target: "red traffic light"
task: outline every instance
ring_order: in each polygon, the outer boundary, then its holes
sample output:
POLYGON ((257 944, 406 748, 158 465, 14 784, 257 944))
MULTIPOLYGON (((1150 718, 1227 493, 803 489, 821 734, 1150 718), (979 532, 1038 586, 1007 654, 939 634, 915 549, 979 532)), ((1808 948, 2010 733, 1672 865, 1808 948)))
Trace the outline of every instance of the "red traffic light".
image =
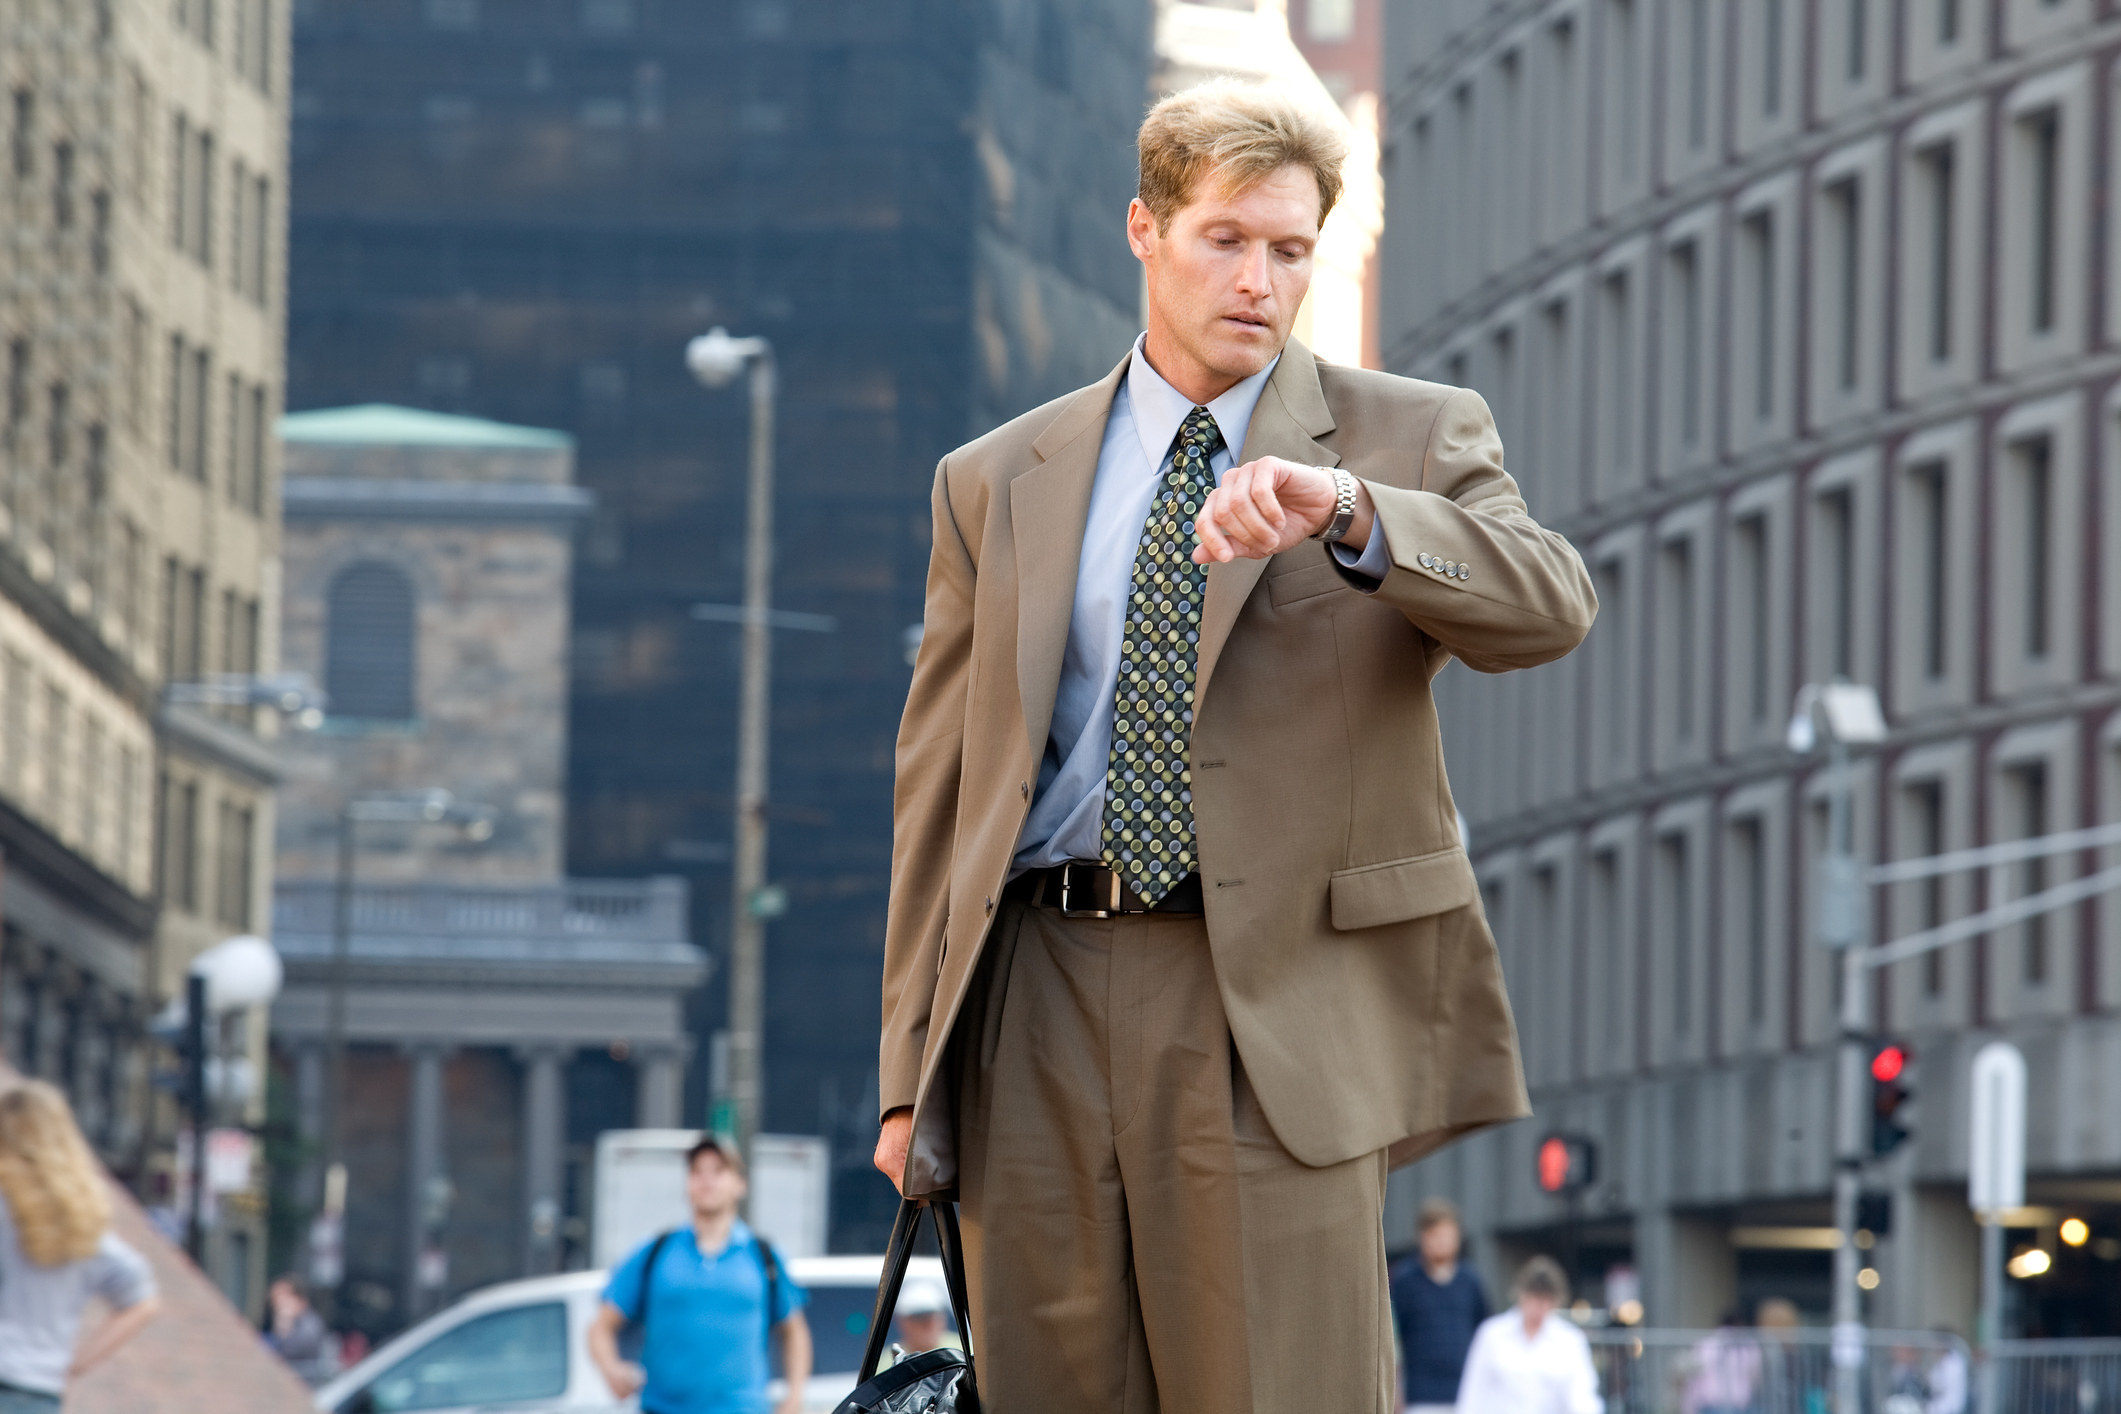
POLYGON ((1551 1136, 1540 1145, 1537 1159, 1539 1185, 1545 1191, 1551 1193, 1560 1192, 1567 1184, 1573 1160, 1567 1142, 1559 1136, 1551 1136))
POLYGON ((1883 1047, 1873 1057, 1870 1068, 1873 1078, 1880 1083, 1889 1083, 1899 1078, 1904 1071, 1908 1058, 1908 1050, 1903 1046, 1896 1043, 1883 1047))

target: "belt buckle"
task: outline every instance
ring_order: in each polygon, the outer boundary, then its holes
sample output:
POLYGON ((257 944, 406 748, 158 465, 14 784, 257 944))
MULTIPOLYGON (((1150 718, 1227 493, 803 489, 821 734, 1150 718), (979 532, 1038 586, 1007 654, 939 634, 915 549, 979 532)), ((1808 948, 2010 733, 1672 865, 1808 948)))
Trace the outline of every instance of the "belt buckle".
MULTIPOLYGON (((1103 871, 1109 886, 1106 900, 1092 903, 1087 907, 1076 907, 1076 892, 1084 881, 1078 879, 1076 863, 1070 862, 1062 865, 1059 908, 1063 917, 1105 920, 1115 917, 1119 911, 1121 902, 1121 880, 1117 872, 1109 869, 1103 871)), ((1086 872, 1096 866, 1084 866, 1086 872)))

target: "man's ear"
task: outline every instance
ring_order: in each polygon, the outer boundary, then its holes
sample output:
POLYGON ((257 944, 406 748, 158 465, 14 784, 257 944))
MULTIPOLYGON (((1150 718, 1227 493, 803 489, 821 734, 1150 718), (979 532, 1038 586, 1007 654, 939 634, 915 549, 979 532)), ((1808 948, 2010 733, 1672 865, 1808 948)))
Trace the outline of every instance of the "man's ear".
POLYGON ((1160 235, 1156 218, 1138 196, 1131 201, 1127 218, 1127 234, 1130 247, 1137 258, 1145 263, 1153 257, 1160 235))

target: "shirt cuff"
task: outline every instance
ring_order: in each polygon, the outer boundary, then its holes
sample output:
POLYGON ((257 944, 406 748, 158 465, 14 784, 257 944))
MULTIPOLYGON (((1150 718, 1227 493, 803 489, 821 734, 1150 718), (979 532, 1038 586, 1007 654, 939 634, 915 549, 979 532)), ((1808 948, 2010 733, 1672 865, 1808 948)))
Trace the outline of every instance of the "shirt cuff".
POLYGON ((1343 543, 1332 543, 1327 546, 1329 552, 1341 567, 1370 581, 1367 591, 1375 591, 1391 568, 1392 560, 1383 524, 1380 520, 1374 520, 1370 536, 1363 550, 1359 554, 1343 543))

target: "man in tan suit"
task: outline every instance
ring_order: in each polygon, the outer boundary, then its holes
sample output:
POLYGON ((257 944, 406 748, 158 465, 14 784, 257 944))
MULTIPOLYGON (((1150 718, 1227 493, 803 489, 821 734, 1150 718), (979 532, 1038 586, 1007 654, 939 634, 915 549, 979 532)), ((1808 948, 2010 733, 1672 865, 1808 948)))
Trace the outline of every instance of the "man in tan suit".
POLYGON ((1490 673, 1551 661, 1582 640, 1597 607, 1578 555, 1526 514, 1485 404, 1473 392, 1321 363, 1289 336, 1345 153, 1337 133, 1271 91, 1222 82, 1162 101, 1144 122, 1128 237, 1147 274, 1148 331, 1110 376, 951 453, 938 468, 925 632, 899 738, 895 849, 883 992, 879 1166, 908 1194, 955 1194, 964 1214, 983 1396, 998 1414, 1286 1414, 1390 1409, 1391 1357, 1381 1213, 1386 1172, 1463 1134, 1527 1114, 1512 1018, 1446 782, 1430 681, 1453 658, 1490 673))

